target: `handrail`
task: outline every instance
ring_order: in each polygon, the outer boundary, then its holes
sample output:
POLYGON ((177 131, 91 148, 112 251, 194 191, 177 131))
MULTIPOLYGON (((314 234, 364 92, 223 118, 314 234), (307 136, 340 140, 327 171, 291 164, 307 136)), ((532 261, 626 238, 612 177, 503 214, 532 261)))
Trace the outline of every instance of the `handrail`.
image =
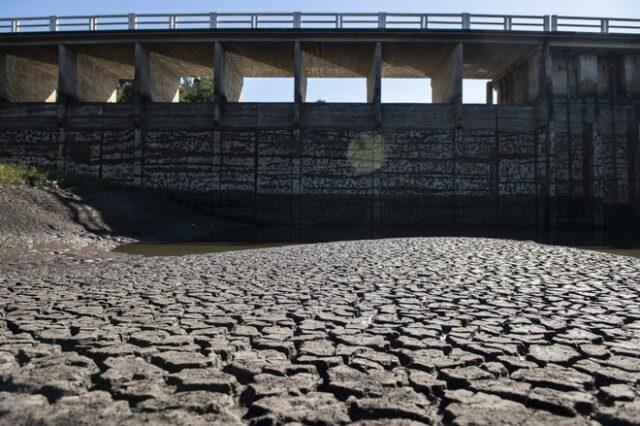
POLYGON ((129 30, 222 29, 248 29, 252 30, 267 29, 327 29, 340 30, 344 29, 415 30, 476 30, 556 32, 563 31, 601 33, 640 33, 640 19, 626 18, 562 16, 554 15, 511 15, 462 13, 458 14, 436 13, 323 13, 319 12, 309 13, 294 12, 290 13, 219 13, 136 14, 125 14, 0 18, 0 33, 78 31, 129 30))

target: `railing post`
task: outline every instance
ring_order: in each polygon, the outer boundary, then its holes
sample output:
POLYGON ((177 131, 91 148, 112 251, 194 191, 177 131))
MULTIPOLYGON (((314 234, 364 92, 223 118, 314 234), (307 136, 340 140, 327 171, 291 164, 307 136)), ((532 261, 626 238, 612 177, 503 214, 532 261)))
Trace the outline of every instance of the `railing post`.
POLYGON ((12 19, 11 22, 11 31, 15 33, 19 32, 19 20, 17 19, 12 19))
POLYGON ((554 31, 552 32, 558 31, 558 16, 556 15, 552 15, 551 20, 551 31, 554 31))
POLYGON ((601 19, 601 33, 609 33, 609 20, 605 18, 603 19, 601 19))
POLYGON ((543 31, 548 32, 550 31, 550 15, 544 15, 543 20, 543 31))
POLYGON ((135 14, 129 14, 128 17, 128 29, 131 30, 135 30, 137 27, 136 22, 136 18, 135 14))
POLYGON ((385 29, 386 27, 386 16, 387 14, 383 12, 379 12, 378 15, 378 29, 385 29))
POLYGON ((210 13, 210 28, 212 29, 216 29, 218 25, 218 14, 214 12, 212 13, 210 13))
POLYGON ((96 31, 96 17, 90 17, 89 20, 89 31, 96 31))
POLYGON ((511 31, 512 27, 512 17, 510 16, 505 16, 504 19, 504 30, 507 31, 511 31))
POLYGON ((463 13, 462 16, 462 29, 465 30, 469 30, 471 27, 471 17, 470 13, 463 13))
POLYGON ((301 12, 294 12, 293 15, 293 28, 296 29, 300 29, 301 27, 301 12))
POLYGON ((177 25, 176 16, 172 15, 169 18, 169 25, 170 29, 176 29, 177 25))
POLYGON ((52 15, 52 16, 49 17, 49 31, 52 32, 56 32, 57 30, 57 17, 52 15))

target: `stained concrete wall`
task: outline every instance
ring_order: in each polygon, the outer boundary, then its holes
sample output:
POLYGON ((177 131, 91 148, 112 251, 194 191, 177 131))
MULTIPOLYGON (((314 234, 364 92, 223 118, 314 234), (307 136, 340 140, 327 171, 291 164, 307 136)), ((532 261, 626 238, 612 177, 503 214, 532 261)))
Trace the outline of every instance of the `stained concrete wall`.
POLYGON ((540 59, 541 51, 536 51, 520 62, 515 64, 503 75, 496 78, 491 82, 491 86, 497 90, 498 99, 497 100, 499 104, 532 104, 538 96, 540 88, 539 85, 540 59))
POLYGON ((444 64, 439 70, 431 79, 433 103, 462 103, 463 55, 463 46, 460 42, 452 47, 444 64))
POLYGON ((375 108, 366 104, 307 104, 302 106, 299 131, 292 127, 293 104, 227 104, 220 128, 211 124, 212 105, 155 105, 147 111, 141 138, 137 140, 133 120, 133 105, 104 104, 92 106, 72 105, 63 139, 56 127, 56 110, 42 107, 20 111, 4 106, 0 126, 0 155, 3 159, 49 167, 63 166, 66 171, 90 174, 155 189, 208 194, 217 214, 284 222, 356 222, 450 224, 454 220, 461 223, 535 223, 535 142, 534 110, 530 107, 464 107, 464 129, 455 131, 455 107, 447 105, 383 105, 381 128, 374 127, 375 108))
POLYGON ((58 80, 58 70, 56 53, 45 49, 31 48, 33 49, 22 49, 19 53, 8 49, 0 49, 0 101, 15 102, 55 102, 57 98, 58 80))

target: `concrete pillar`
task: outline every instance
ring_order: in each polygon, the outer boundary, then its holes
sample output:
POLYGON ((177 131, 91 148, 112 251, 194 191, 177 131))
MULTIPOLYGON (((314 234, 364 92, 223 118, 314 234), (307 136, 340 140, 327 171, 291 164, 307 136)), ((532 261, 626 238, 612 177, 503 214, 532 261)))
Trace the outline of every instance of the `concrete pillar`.
POLYGON ((7 65, 7 55, 4 49, 0 49, 0 103, 7 102, 9 101, 7 90, 8 86, 7 65))
POLYGON ((578 55, 577 59, 578 81, 578 88, 580 96, 593 96, 597 94, 598 72, 598 58, 596 54, 590 53, 583 53, 578 55))
POLYGON ((294 100, 296 104, 304 103, 306 101, 307 83, 307 78, 306 73, 304 68, 302 47, 300 42, 295 42, 294 49, 294 100))
POLYGON ((486 85, 486 104, 489 105, 493 105, 494 101, 493 90, 493 82, 489 81, 486 85))
POLYGON ((459 42, 451 51, 447 59, 444 63, 441 70, 435 75, 431 79, 433 98, 433 103, 447 103, 462 104, 462 99, 463 45, 459 42))
POLYGON ((223 44, 219 42, 215 42, 214 49, 214 102, 218 103, 223 102, 239 102, 243 84, 243 77, 239 71, 233 64, 230 58, 224 48, 223 44))
POLYGON ((140 43, 136 43, 135 48, 135 67, 134 88, 136 96, 139 100, 147 102, 179 102, 179 92, 180 76, 171 68, 171 59, 163 55, 149 49, 140 43))
POLYGON ((626 96, 635 96, 640 94, 640 55, 632 54, 625 54, 622 59, 622 82, 626 96))
POLYGON ((0 101, 9 102, 56 102, 58 82, 58 65, 40 58, 41 52, 24 52, 24 56, 19 52, 10 52, 6 50, 0 50, 0 101))
POLYGON ((374 49, 372 62, 370 71, 367 77, 367 102, 377 104, 381 103, 381 90, 382 68, 382 46, 381 42, 377 42, 374 49))
POLYGON ((78 77, 77 54, 75 49, 63 45, 59 45, 58 56, 59 63, 58 86, 58 101, 64 103, 77 101, 79 99, 78 94, 78 77))
POLYGON ((503 75, 494 79, 492 83, 498 89, 498 103, 503 104, 521 104, 534 103, 539 95, 540 90, 545 90, 540 85, 540 69, 539 65, 540 59, 540 51, 537 51, 512 67, 503 75))

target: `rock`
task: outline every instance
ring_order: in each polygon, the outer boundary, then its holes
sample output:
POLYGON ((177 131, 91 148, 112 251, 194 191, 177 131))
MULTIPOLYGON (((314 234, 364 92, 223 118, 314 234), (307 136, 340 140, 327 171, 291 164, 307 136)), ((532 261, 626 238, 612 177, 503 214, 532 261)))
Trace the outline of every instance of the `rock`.
POLYGON ((542 424, 565 425, 589 425, 588 420, 577 419, 559 416, 543 411, 530 409, 519 403, 502 399, 496 396, 479 393, 471 396, 464 402, 455 402, 448 405, 445 409, 445 418, 450 418, 452 424, 461 426, 470 425, 478 426, 491 425, 538 425, 542 424))
POLYGON ((385 393, 385 389, 404 385, 402 377, 388 371, 381 371, 373 370, 365 373, 346 366, 337 366, 331 368, 327 371, 328 381, 328 388, 337 395, 342 398, 352 395, 357 397, 374 396, 380 397, 385 393))
POLYGON ((624 384, 611 384, 613 385, 604 386, 600 387, 599 390, 602 398, 610 404, 616 401, 631 401, 638 397, 638 395, 633 388, 628 385, 624 384))
POLYGON ((156 381, 163 381, 166 374, 166 372, 160 368, 147 362, 141 358, 130 356, 125 356, 121 357, 112 357, 107 359, 104 364, 108 369, 100 375, 101 379, 105 381, 110 388, 117 389, 125 383, 137 380, 156 381))
POLYGON ((269 374, 259 374, 254 377, 254 382, 249 385, 247 391, 248 398, 253 400, 271 396, 284 396, 288 395, 297 396, 314 391, 321 382, 321 378, 313 374, 303 373, 299 373, 288 377, 276 376, 269 374))
POLYGON ((416 420, 431 424, 438 422, 437 409, 437 405, 432 403, 423 396, 409 388, 399 388, 390 390, 380 397, 374 398, 365 398, 359 399, 352 397, 348 400, 350 414, 353 418, 360 419, 399 418, 416 420))
POLYGON ((568 346, 557 344, 545 346, 541 345, 531 345, 529 348, 529 357, 533 360, 544 364, 553 363, 563 365, 569 365, 580 358, 580 354, 568 346))
POLYGON ((477 380, 490 379, 495 378, 492 374, 475 366, 470 366, 468 367, 463 367, 448 369, 444 369, 440 370, 439 377, 447 382, 449 388, 455 389, 458 388, 466 388, 473 382, 477 380))
POLYGON ((304 342, 300 348, 299 353, 303 355, 309 355, 319 357, 329 357, 334 355, 336 350, 334 344, 329 341, 325 340, 315 340, 313 341, 304 342))
POLYGON ((609 366, 599 364, 591 360, 580 360, 573 365, 575 369, 592 376, 597 380, 605 384, 618 383, 626 383, 633 384, 640 381, 640 373, 636 372, 632 372, 609 366))
POLYGON ((200 368, 194 369, 188 368, 172 374, 168 378, 168 383, 175 384, 179 392, 186 391, 207 391, 231 394, 235 392, 239 385, 235 377, 214 368, 200 368))
POLYGON ((543 368, 523 369, 518 370, 511 374, 511 379, 518 380, 522 380, 530 383, 536 386, 542 386, 561 390, 574 391, 586 390, 593 388, 593 377, 575 370, 553 365, 549 365, 543 368))
POLYGON ((29 393, 40 393, 46 396, 50 401, 54 401, 63 396, 72 395, 77 395, 87 392, 91 384, 91 376, 99 372, 98 368, 91 359, 72 353, 65 353, 57 355, 34 359, 30 364, 17 370, 0 374, 0 388, 7 390, 29 393))
POLYGON ((93 391, 77 396, 67 396, 62 398, 57 402, 49 407, 46 413, 42 418, 43 423, 54 425, 81 425, 92 426, 100 424, 118 424, 132 415, 127 401, 114 401, 109 393, 101 391, 93 391))
POLYGON ((211 360, 199 353, 174 351, 169 351, 167 352, 162 352, 152 356, 151 361, 156 365, 170 372, 176 372, 188 368, 205 368, 211 364, 211 360))
POLYGON ((283 424, 293 422, 321 425, 328 425, 345 424, 350 422, 346 405, 338 400, 331 394, 318 392, 313 392, 303 396, 295 397, 270 397, 264 398, 252 404, 249 413, 252 424, 269 425, 283 424))
POLYGON ((617 402, 611 407, 600 407, 594 417, 603 424, 612 425, 640 425, 640 401, 637 400, 632 402, 617 402))
POLYGON ((230 411, 234 406, 234 402, 231 396, 224 394, 205 391, 187 391, 166 395, 160 398, 149 399, 142 402, 137 405, 137 409, 144 411, 186 410, 201 414, 210 413, 222 413, 230 411))
POLYGON ((420 371, 411 371, 409 377, 409 382, 416 390, 425 394, 433 398, 441 396, 447 385, 446 381, 438 380, 436 376, 432 374, 420 371))
POLYGON ((478 365, 484 360, 481 356, 463 351, 459 349, 453 349, 448 355, 438 350, 429 349, 427 350, 419 350, 414 352, 409 355, 411 361, 408 367, 429 372, 437 370, 435 369, 461 367, 474 365, 478 365))

